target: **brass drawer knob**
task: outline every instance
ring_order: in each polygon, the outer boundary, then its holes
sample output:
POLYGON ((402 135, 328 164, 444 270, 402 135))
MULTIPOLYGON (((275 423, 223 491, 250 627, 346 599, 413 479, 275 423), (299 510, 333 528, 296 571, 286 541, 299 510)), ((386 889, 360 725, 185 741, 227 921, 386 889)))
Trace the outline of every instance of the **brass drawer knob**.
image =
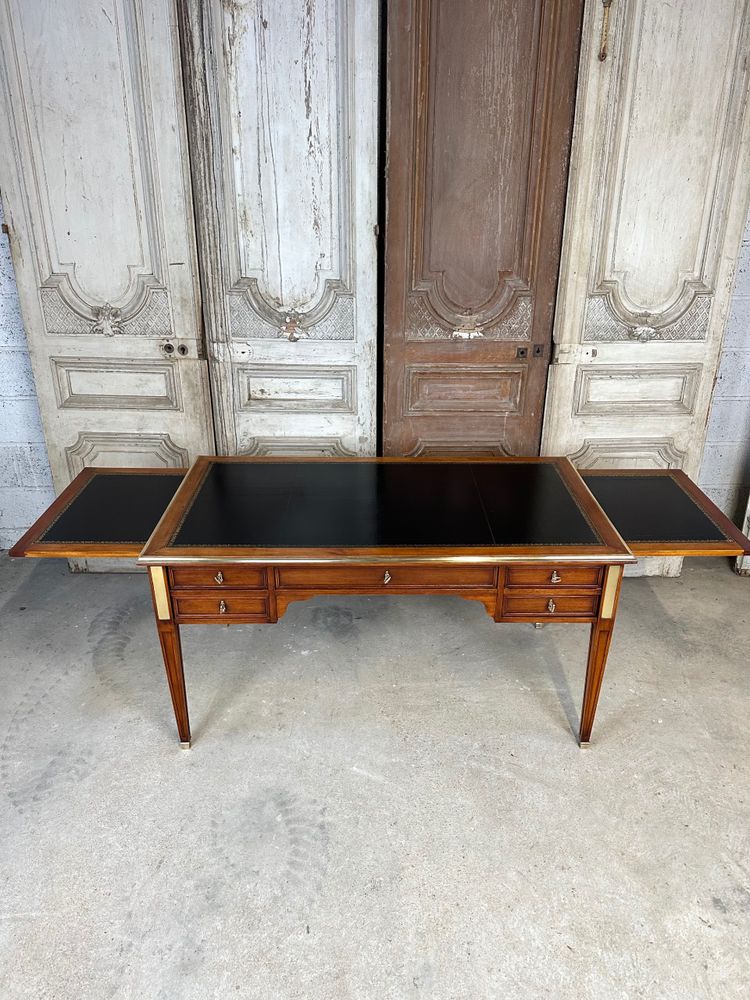
POLYGON ((547 605, 547 609, 550 613, 554 613, 556 609, 556 606, 553 600, 550 598, 547 605))
POLYGON ((392 578, 392 577, 388 570, 386 570, 384 574, 383 581, 385 585, 389 584, 392 578))
POLYGON ((222 599, 219 603, 219 613, 224 615, 227 611, 227 607, 224 601, 222 599))
POLYGON ((550 582, 557 583, 561 582, 562 577, 558 574, 557 570, 553 570, 551 575, 550 582))
POLYGON ((223 572, 220 569, 219 571, 215 576, 214 578, 218 585, 219 584, 223 584, 224 580, 223 572))

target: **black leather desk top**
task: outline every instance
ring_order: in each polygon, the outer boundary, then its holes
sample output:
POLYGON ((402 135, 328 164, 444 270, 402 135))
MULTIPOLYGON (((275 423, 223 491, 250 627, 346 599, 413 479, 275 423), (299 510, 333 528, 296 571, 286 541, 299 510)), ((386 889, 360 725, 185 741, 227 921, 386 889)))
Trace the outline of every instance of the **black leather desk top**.
MULTIPOLYGON (((244 463, 214 462, 169 547, 369 547, 430 546, 463 547, 592 545, 599 540, 552 464, 416 463, 276 463, 259 461, 244 463)), ((116 473, 98 472, 73 496, 47 528, 29 529, 31 554, 45 555, 45 545, 133 545, 133 556, 144 545, 169 504, 181 480, 181 470, 146 475, 135 469, 116 473)), ((728 536, 702 507, 699 492, 694 500, 672 475, 654 475, 645 470, 634 474, 582 473, 584 481, 627 543, 710 544, 725 542, 728 536)))
POLYGON ((724 541, 726 535, 682 488, 676 480, 667 475, 649 475, 645 472, 634 475, 610 475, 602 474, 588 475, 582 470, 581 475, 590 490, 626 542, 709 542, 724 541))
POLYGON ((212 463, 169 547, 245 547, 249 548, 484 547, 499 546, 596 545, 600 542, 554 465, 541 463, 495 464, 471 463, 266 462, 256 461, 245 463, 212 463))
POLYGON ((130 543, 144 545, 171 500, 182 479, 182 475, 171 473, 146 475, 133 470, 132 474, 96 474, 39 538, 38 542, 85 543, 130 543))

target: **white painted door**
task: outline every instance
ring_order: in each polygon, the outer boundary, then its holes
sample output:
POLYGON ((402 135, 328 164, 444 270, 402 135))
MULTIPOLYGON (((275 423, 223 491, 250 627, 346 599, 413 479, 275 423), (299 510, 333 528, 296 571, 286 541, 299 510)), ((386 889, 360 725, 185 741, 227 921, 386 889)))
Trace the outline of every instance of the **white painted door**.
POLYGON ((0 7, 0 181, 23 314, 54 481, 58 491, 86 465, 180 466, 214 449, 205 359, 201 360, 201 325, 175 11, 171 0, 4 0, 0 7))
POLYGON ((186 0, 180 6, 199 249, 218 449, 228 454, 369 454, 375 450, 376 314, 376 215, 378 4, 368 0, 258 0, 228 4, 218 0, 186 0))
MULTIPOLYGON (((694 478, 699 472, 709 404, 728 307, 734 268, 750 195, 750 118, 748 98, 750 4, 745 0, 684 0, 670 5, 659 0, 617 0, 612 4, 607 59, 599 60, 603 12, 601 0, 589 0, 586 12, 555 332, 555 353, 549 376, 542 454, 568 454, 579 467, 681 467, 694 478)), ((646 572, 679 572, 679 562, 653 561, 646 572)))

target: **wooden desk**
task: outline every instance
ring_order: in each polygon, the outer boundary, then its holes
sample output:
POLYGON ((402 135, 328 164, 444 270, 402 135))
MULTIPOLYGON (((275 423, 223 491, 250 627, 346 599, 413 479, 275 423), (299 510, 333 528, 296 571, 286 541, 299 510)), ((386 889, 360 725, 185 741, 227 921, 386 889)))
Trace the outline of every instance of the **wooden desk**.
POLYGON ((189 748, 191 737, 180 640, 180 625, 276 622, 291 602, 323 594, 444 594, 479 601, 496 622, 560 622, 589 624, 590 634, 579 741, 588 746, 612 634, 624 566, 638 555, 733 555, 750 551, 750 543, 683 473, 671 471, 591 471, 581 477, 567 459, 405 460, 199 458, 185 476, 184 470, 84 470, 11 551, 11 556, 136 556, 149 570, 155 615, 180 741, 189 748))

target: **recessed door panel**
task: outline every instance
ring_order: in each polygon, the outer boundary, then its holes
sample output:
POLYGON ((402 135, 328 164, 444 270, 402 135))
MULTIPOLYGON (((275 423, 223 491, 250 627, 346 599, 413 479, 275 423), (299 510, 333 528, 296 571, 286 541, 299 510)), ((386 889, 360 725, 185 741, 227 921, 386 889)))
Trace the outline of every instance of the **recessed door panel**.
POLYGON ((386 454, 421 454, 459 451, 504 454, 533 454, 538 451, 559 258, 582 2, 501 0, 397 0, 389 6, 388 155, 385 282, 384 441, 386 454), (441 386, 433 389, 436 407, 415 402, 415 374, 432 366, 442 371, 441 386), (452 369, 456 391, 448 391, 452 369))
POLYGON ((209 0, 188 0, 180 6, 197 204, 199 254, 206 296, 205 312, 217 437, 221 451, 229 454, 312 453, 334 455, 373 453, 375 446, 376 220, 378 5, 367 0, 278 0, 240 4, 209 0))
MULTIPOLYGON (((746 0, 717 0, 710 4, 665 4, 631 0, 611 5, 607 60, 598 59, 604 16, 600 3, 587 6, 579 81, 579 111, 571 164, 568 208, 560 278, 555 360, 550 369, 543 442, 544 454, 567 454, 579 468, 679 468, 697 478, 706 435, 706 425, 750 190, 750 67, 747 56, 750 39, 750 6, 746 0)), ((646 573, 679 573, 679 560, 643 560, 646 573)))
POLYGON ((194 242, 178 42, 173 1, 104 0, 93 5, 67 0, 44 4, 9 0, 0 7, 0 179, 21 305, 54 482, 59 492, 85 465, 186 466, 196 455, 214 452, 206 363, 202 353, 199 291, 194 242))

